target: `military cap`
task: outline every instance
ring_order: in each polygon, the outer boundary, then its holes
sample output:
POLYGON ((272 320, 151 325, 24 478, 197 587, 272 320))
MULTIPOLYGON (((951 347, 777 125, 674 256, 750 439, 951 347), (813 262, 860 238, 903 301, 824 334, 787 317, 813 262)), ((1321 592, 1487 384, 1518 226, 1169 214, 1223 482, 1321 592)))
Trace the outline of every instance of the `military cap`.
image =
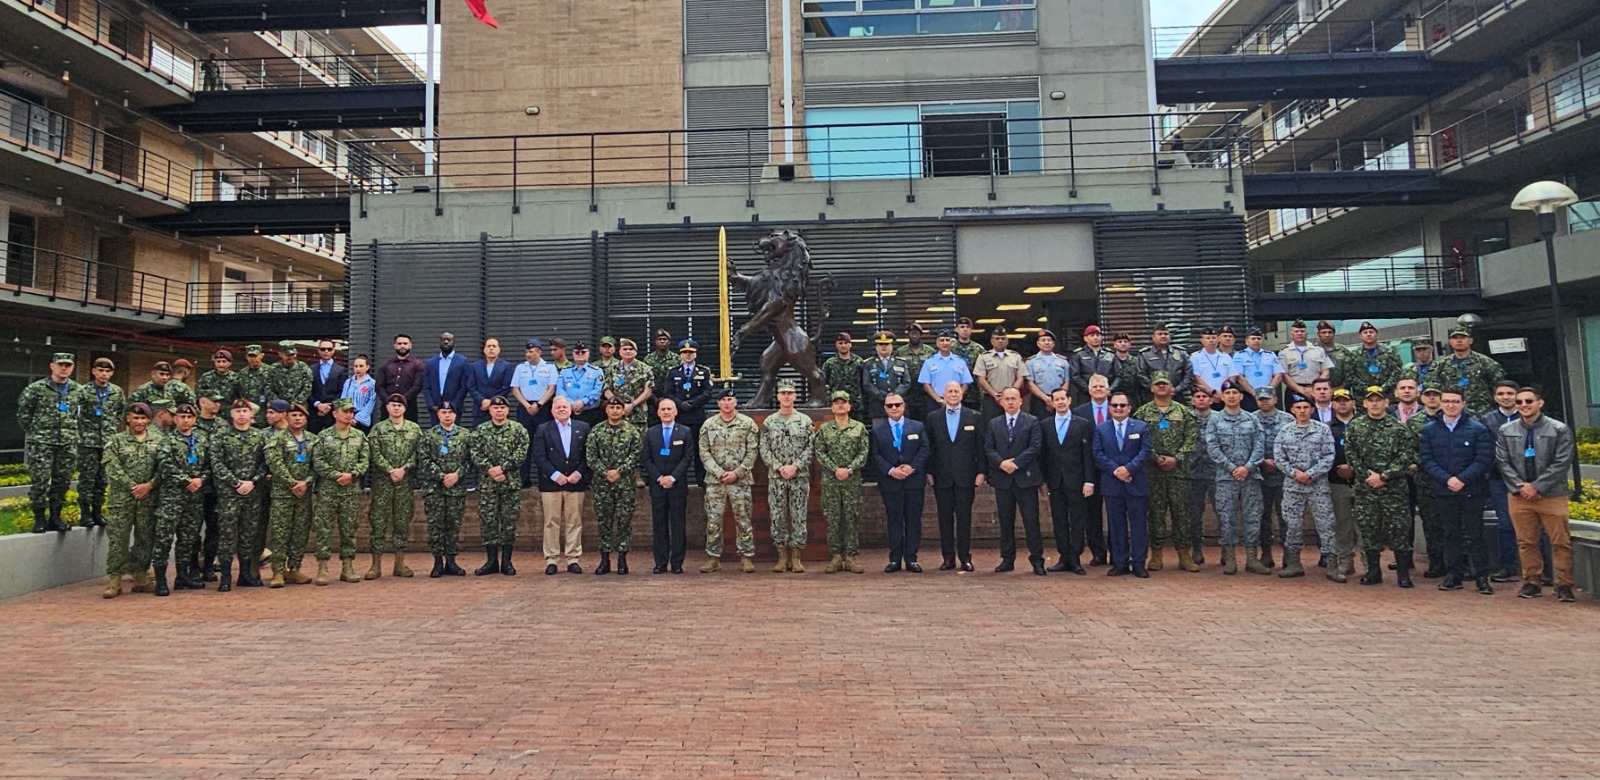
POLYGON ((1083 335, 1085 336, 1093 334, 1097 334, 1101 332, 1101 330, 1097 325, 1091 324, 1083 329, 1083 335))
POLYGON ((1427 349, 1432 350, 1434 346, 1432 338, 1425 336, 1421 336, 1413 339, 1413 349, 1427 349))
POLYGON ((1270 398, 1276 398, 1276 391, 1269 387, 1256 388, 1254 395, 1257 399, 1270 398))
POLYGON ((1224 334, 1235 335, 1235 332, 1231 325, 1224 325, 1218 328, 1218 335, 1224 334))
POLYGON ((716 397, 718 401, 725 398, 737 398, 737 394, 732 387, 725 387, 717 393, 716 397))
POLYGON ((1165 371, 1155 371, 1151 373, 1150 380, 1150 385, 1161 384, 1171 384, 1170 373, 1165 371))
POLYGON ((913 322, 908 325, 906 329, 908 333, 915 331, 916 332, 927 333, 926 329, 919 323, 913 322))
POLYGON ((658 328, 653 335, 656 337, 665 337, 670 338, 670 333, 667 329, 663 328, 658 328))
POLYGON ((1434 394, 1438 395, 1442 395, 1442 391, 1438 386, 1429 385, 1422 390, 1422 395, 1434 394))
POLYGON ((142 402, 134 402, 128 408, 127 413, 131 415, 138 415, 151 418, 152 414, 149 404, 142 402))
POLYGON ((616 339, 613 336, 605 335, 599 338, 598 345, 602 347, 607 346, 617 347, 616 339))
POLYGON ((64 364, 75 365, 75 357, 72 353, 66 352, 57 352, 53 354, 52 362, 56 364, 64 364))
POLYGON ((387 396, 385 402, 388 403, 397 403, 406 404, 407 400, 405 395, 398 393, 392 393, 387 396))
POLYGON ((1297 319, 1291 323, 1291 328, 1295 328, 1304 329, 1307 327, 1306 322, 1302 319, 1297 319))
POLYGON ((590 348, 588 344, 580 341, 575 343, 573 347, 573 352, 580 352, 589 351, 590 348))
POLYGON ((975 323, 968 317, 963 316, 958 318, 956 323, 959 327, 959 325, 964 325, 971 326, 975 323))
POLYGON ((92 366, 94 368, 100 368, 115 369, 115 364, 111 359, 103 357, 94 359, 92 366))
POLYGON ((881 344, 892 344, 895 339, 894 333, 885 330, 878 332, 874 339, 874 343, 881 344))
POLYGON ((1057 338, 1053 331, 1046 329, 1041 329, 1035 338, 1040 338, 1047 337, 1053 340, 1057 338))
POLYGON ((213 359, 218 360, 223 360, 232 361, 232 352, 226 349, 218 349, 213 354, 213 359))
POLYGON ((1311 399, 1299 394, 1290 394, 1288 398, 1288 406, 1292 407, 1298 404, 1302 404, 1313 405, 1311 399))
POLYGON ((679 354, 686 352, 698 352, 698 345, 696 341, 691 338, 686 338, 680 342, 678 350, 679 354))
POLYGON ((543 343, 539 338, 532 338, 527 340, 525 347, 527 349, 538 348, 542 349, 543 343))
POLYGON ((437 411, 449 411, 453 413, 460 411, 456 408, 456 404, 452 401, 447 399, 441 401, 437 411))
POLYGON ((612 406, 625 407, 626 403, 622 398, 615 396, 607 396, 603 401, 603 405, 608 407, 612 406))
POLYGON ((290 410, 291 406, 287 400, 281 399, 276 399, 271 401, 267 405, 268 411, 279 413, 286 413, 290 410))
POLYGON ((245 353, 247 356, 254 355, 261 355, 264 349, 259 345, 247 345, 245 348, 245 353))
POLYGON ((1472 334, 1470 329, 1464 326, 1459 325, 1450 329, 1448 335, 1451 337, 1462 336, 1471 337, 1472 334))
POLYGON ((1250 327, 1246 333, 1246 337, 1255 336, 1262 336, 1262 330, 1258 327, 1250 327))
POLYGON ((1332 400, 1353 400, 1350 391, 1345 388, 1340 388, 1333 391, 1332 396, 1332 400))
POLYGON ((181 415, 196 415, 197 411, 194 405, 186 403, 177 406, 175 413, 181 415))
POLYGON ((1369 330, 1377 330, 1376 326, 1369 321, 1363 321, 1358 328, 1358 332, 1363 332, 1369 330))
POLYGON ((297 354, 298 348, 295 342, 290 340, 279 341, 279 349, 280 353, 297 354))
POLYGON ((152 367, 152 372, 164 372, 171 373, 171 365, 165 361, 157 361, 152 367))
POLYGON ((1214 336, 1218 335, 1217 329, 1213 327, 1207 327, 1202 330, 1201 335, 1204 336, 1214 336))
POLYGON ((852 343, 853 340, 851 335, 847 332, 839 332, 834 339, 835 343, 841 342, 848 343, 852 343))
POLYGON ((158 398, 152 400, 148 403, 151 409, 158 412, 163 411, 170 413, 175 412, 176 404, 172 399, 164 398, 158 398))
POLYGON ((955 335, 953 331, 949 329, 942 329, 937 333, 936 338, 955 338, 955 335))
POLYGON ((637 344, 632 339, 624 337, 618 341, 618 348, 631 347, 637 349, 637 344))
POLYGON ((996 325, 990 329, 989 334, 991 338, 998 336, 1003 337, 1007 337, 1010 335, 1004 325, 996 325))
POLYGON ((837 390, 830 393, 830 404, 839 401, 850 401, 850 395, 847 391, 837 390))
POLYGON ((1318 321, 1317 329, 1318 331, 1325 330, 1336 330, 1332 323, 1326 320, 1318 321))
POLYGON ((308 417, 310 416, 309 412, 305 404, 296 402, 290 405, 288 412, 291 413, 297 412, 308 417))
POLYGON ((1169 331, 1170 333, 1171 328, 1170 324, 1163 322, 1155 325, 1152 329, 1153 332, 1164 331, 1169 331))
POLYGON ((224 399, 223 393, 214 390, 207 393, 202 394, 198 397, 216 402, 220 404, 224 399))
POLYGON ((1218 389, 1219 393, 1231 390, 1237 391, 1243 393, 1242 388, 1236 383, 1231 380, 1225 380, 1218 389))
POLYGON ((781 393, 787 392, 792 393, 797 392, 796 385, 792 379, 782 379, 777 382, 777 387, 776 392, 781 393))
POLYGON ((351 398, 340 398, 333 401, 331 405, 333 410, 347 410, 354 411, 354 404, 351 398))
POLYGON ((490 400, 490 407, 498 406, 509 407, 509 403, 505 396, 501 395, 497 395, 490 400))
POLYGON ((176 367, 179 367, 193 369, 195 365, 186 359, 180 358, 172 364, 176 367))
POLYGON ((1377 385, 1368 385, 1363 398, 1369 398, 1374 396, 1387 397, 1382 387, 1377 385))

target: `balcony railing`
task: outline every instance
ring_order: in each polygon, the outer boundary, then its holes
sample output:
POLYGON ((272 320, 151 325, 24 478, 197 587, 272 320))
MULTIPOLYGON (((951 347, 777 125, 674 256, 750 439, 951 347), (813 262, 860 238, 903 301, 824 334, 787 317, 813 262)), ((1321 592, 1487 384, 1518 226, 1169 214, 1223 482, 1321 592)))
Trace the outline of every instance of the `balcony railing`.
POLYGON ((1412 255, 1381 258, 1328 258, 1279 264, 1259 263, 1255 271, 1257 293, 1395 292, 1442 290, 1470 290, 1479 288, 1477 258, 1470 256, 1424 256, 1412 255))
POLYGON ((229 282, 215 283, 189 283, 187 291, 187 314, 192 315, 262 314, 286 314, 316 312, 338 312, 347 310, 347 286, 341 282, 229 282))
POLYGON ((184 90, 193 90, 197 82, 197 57, 190 51, 171 40, 151 32, 140 19, 99 0, 24 0, 31 11, 47 18, 62 28, 73 30, 104 47, 113 55, 184 90))
POLYGON ((1600 105, 1600 55, 1594 55, 1533 86, 1525 92, 1434 132, 1432 136, 1433 155, 1440 167, 1470 164, 1477 157, 1491 155, 1503 147, 1520 145, 1531 136, 1587 120, 1600 105))
POLYGON ((0 93, 0 141, 53 159, 57 163, 110 178, 120 184, 130 185, 164 198, 182 202, 188 202, 192 168, 141 147, 137 142, 109 134, 98 128, 5 93, 0 93))
POLYGON ((1 243, 0 263, 4 269, 0 289, 7 290, 16 298, 28 293, 45 296, 52 301, 61 300, 106 306, 114 310, 128 310, 141 314, 152 313, 162 316, 184 316, 187 288, 185 282, 14 242, 1 243))
POLYGON ((1220 56, 1235 57, 1281 56, 1370 52, 1417 51, 1423 48, 1414 23, 1402 17, 1392 19, 1345 22, 1330 22, 1310 20, 1284 20, 1252 25, 1215 25, 1159 27, 1152 28, 1152 49, 1156 58, 1220 56))
POLYGON ((1454 40, 1459 34, 1481 26, 1483 17, 1493 10, 1511 7, 1513 0, 1434 0, 1435 4, 1422 13, 1419 24, 1424 43, 1429 48, 1454 40))
POLYGON ((205 91, 362 86, 385 84, 421 84, 422 78, 414 67, 399 59, 410 55, 339 55, 228 59, 207 58, 200 63, 201 80, 198 88, 205 91))
POLYGON ((400 173, 368 166, 358 171, 345 167, 331 168, 304 166, 298 167, 246 168, 212 168, 193 172, 194 200, 198 202, 218 202, 347 197, 358 191, 374 192, 395 191, 400 173))
POLYGON ((1427 136, 1396 136, 1341 138, 1294 138, 1281 142, 1264 142, 1257 138, 1242 139, 1239 157, 1243 168, 1250 173, 1427 170, 1433 167, 1432 149, 1427 136))

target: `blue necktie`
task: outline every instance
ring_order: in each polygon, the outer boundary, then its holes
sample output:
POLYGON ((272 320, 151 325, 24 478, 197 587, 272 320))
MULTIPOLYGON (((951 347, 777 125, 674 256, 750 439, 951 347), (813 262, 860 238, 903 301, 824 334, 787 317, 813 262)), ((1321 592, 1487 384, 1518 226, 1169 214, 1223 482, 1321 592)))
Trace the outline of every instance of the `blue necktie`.
POLYGON ((896 422, 892 424, 892 430, 894 447, 898 450, 900 450, 902 446, 902 439, 901 422, 896 422))
POLYGON ((1065 434, 1068 425, 1067 425, 1070 418, 1058 417, 1057 420, 1058 442, 1064 444, 1065 434))
POLYGON ((1116 427, 1119 449, 1123 447, 1125 443, 1125 431, 1122 423, 1118 423, 1116 427))

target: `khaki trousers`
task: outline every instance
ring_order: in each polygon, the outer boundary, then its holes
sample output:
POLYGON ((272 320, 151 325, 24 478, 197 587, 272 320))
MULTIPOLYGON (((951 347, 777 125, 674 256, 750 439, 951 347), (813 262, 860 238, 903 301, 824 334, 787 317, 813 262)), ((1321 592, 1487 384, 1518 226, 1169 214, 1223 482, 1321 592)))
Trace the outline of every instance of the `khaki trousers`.
POLYGON ((540 493, 544 518, 543 548, 547 565, 559 563, 563 555, 567 563, 577 563, 582 553, 582 508, 585 491, 547 491, 540 493))
POLYGON ((1539 546, 1541 529, 1549 537, 1554 567, 1554 581, 1557 586, 1571 586, 1573 582, 1573 561, 1572 548, 1568 529, 1569 501, 1567 497, 1540 497, 1529 501, 1512 492, 1508 499, 1510 515, 1515 532, 1524 582, 1537 584, 1544 573, 1543 559, 1539 546))

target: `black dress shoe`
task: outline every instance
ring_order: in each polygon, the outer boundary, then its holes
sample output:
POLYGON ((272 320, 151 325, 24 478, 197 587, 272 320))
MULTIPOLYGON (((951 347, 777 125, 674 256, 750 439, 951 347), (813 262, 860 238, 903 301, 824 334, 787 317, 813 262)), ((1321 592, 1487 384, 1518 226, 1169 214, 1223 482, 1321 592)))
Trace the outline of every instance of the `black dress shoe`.
POLYGON ((1131 574, 1131 567, 1119 565, 1110 568, 1107 572, 1107 576, 1121 576, 1131 574))
POLYGON ((1000 564, 995 567, 993 571, 997 573, 1002 573, 1014 571, 1014 561, 1003 560, 1000 564))
POLYGON ((901 569, 901 564, 897 561, 887 564, 884 570, 887 573, 898 573, 901 569))
POLYGON ((960 562, 960 570, 964 572, 974 572, 975 568, 970 560, 964 560, 960 562))
POLYGON ((1143 579, 1147 579, 1151 576, 1145 566, 1140 565, 1136 565, 1132 568, 1132 572, 1135 577, 1143 579))
POLYGON ((567 567, 567 572, 571 574, 582 574, 582 567, 576 562, 570 562, 567 567))
POLYGON ((680 575, 684 573, 683 566, 679 564, 671 567, 672 573, 680 575))
POLYGON ((1464 586, 1463 587, 1462 578, 1450 573, 1438 586, 1439 590, 1443 591, 1462 590, 1464 586))
POLYGON ((1083 576, 1087 573, 1084 567, 1074 562, 1069 570, 1076 575, 1083 576))
POLYGON ((1089 565, 1092 567, 1100 567, 1105 566, 1109 563, 1105 554, 1094 554, 1089 565))
POLYGON ((1046 576, 1047 572, 1046 568, 1042 562, 1032 562, 1032 572, 1037 576, 1046 576))
POLYGON ((549 563, 545 568, 544 574, 548 576, 558 574, 558 566, 553 563, 549 563))
POLYGON ((948 571, 956 568, 956 563, 954 559, 944 559, 938 568, 941 571, 948 571))
POLYGON ((923 572, 923 567, 916 561, 905 563, 905 567, 908 572, 919 574, 923 572))
POLYGON ((1047 571, 1054 572, 1064 572, 1071 571, 1074 564, 1070 563, 1068 557, 1060 557, 1058 561, 1047 568, 1047 571))
POLYGON ((651 573, 654 574, 663 574, 667 572, 667 566, 659 564, 653 567, 651 573))

